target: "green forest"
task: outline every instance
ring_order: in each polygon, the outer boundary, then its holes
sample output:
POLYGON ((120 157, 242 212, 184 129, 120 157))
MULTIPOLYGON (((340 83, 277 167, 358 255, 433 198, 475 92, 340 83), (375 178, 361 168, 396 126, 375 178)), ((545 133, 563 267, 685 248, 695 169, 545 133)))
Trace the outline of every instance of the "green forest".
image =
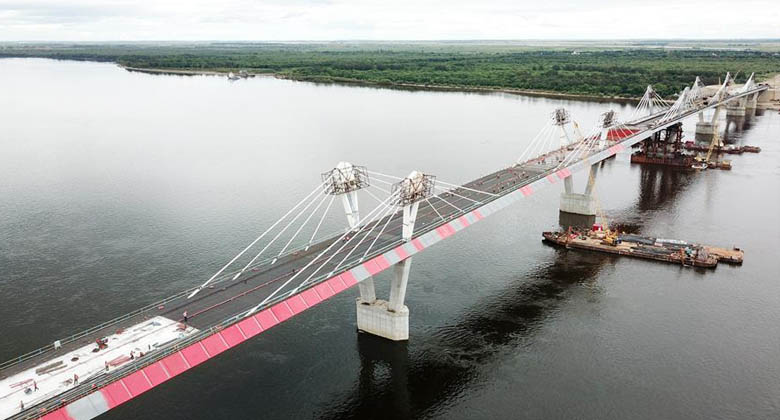
POLYGON ((278 43, 214 43, 187 44, 136 43, 84 44, 0 44, 0 57, 34 57, 115 62, 129 67, 181 70, 237 71, 242 68, 251 72, 273 73, 287 78, 320 82, 358 82, 385 85, 403 85, 408 84, 462 88, 488 88, 545 91, 594 96, 640 97, 649 83, 663 96, 672 97, 699 76, 707 84, 715 84, 729 71, 737 74, 738 83, 754 72, 760 77, 780 72, 780 54, 770 51, 723 49, 606 48, 602 49, 540 48, 496 44, 492 45, 445 43, 332 43, 310 44, 278 43))

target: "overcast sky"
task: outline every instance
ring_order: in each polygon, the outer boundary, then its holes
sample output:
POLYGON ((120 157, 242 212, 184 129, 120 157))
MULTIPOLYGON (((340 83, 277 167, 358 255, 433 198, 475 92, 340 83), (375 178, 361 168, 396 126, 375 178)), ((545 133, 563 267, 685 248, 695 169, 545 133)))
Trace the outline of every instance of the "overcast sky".
POLYGON ((0 0, 0 40, 77 40, 90 41, 113 40, 415 40, 492 39, 707 38, 780 38, 780 1, 662 0, 562 0, 552 1, 498 0, 494 1, 458 0, 139 0, 0 0))

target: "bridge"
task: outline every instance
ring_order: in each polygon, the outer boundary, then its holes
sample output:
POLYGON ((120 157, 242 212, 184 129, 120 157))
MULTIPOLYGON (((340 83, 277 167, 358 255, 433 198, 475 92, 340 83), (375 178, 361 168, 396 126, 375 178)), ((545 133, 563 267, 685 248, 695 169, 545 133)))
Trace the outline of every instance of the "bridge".
POLYGON ((735 87, 730 74, 709 96, 698 79, 672 102, 661 99, 650 86, 630 117, 622 121, 610 110, 585 134, 564 109, 554 110, 549 121, 523 150, 516 163, 462 185, 450 184, 418 170, 405 177, 383 174, 344 161, 323 174, 315 188, 202 284, 0 364, 0 416, 13 419, 91 419, 246 341, 343 291, 357 285, 360 291, 356 303, 358 329, 391 340, 408 340, 409 308, 404 304, 413 256, 544 188, 564 184, 559 208, 564 212, 588 216, 596 214, 593 192, 598 163, 698 113, 702 123, 704 110, 715 109, 715 119, 722 108, 737 108, 752 104, 769 86, 756 84, 751 76, 743 86, 735 87), (345 230, 335 233, 321 234, 323 224, 338 199, 347 217, 345 230), (376 298, 373 275, 392 268, 390 295, 387 299, 376 298), (573 174, 588 169, 590 182, 583 193, 573 192, 573 174), (370 211, 361 213, 360 204, 377 202, 370 211))

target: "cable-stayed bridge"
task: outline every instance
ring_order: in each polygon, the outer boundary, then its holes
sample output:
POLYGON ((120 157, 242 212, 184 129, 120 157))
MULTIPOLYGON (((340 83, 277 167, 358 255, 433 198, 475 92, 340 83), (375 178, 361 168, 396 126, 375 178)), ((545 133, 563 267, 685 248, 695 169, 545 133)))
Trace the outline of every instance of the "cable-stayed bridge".
POLYGON ((557 110, 511 165, 462 185, 451 184, 423 172, 414 171, 406 177, 371 171, 367 168, 343 162, 321 175, 314 189, 203 283, 182 292, 0 364, 0 414, 2 418, 91 419, 194 367, 357 284, 360 291, 356 304, 358 329, 393 340, 408 340, 409 310, 403 303, 414 255, 547 186, 564 185, 560 209, 588 215, 592 208, 592 181, 581 195, 572 191, 572 174, 588 168, 593 181, 598 163, 691 116, 714 107, 716 116, 724 106, 749 106, 768 87, 755 84, 752 77, 738 88, 729 75, 713 95, 705 95, 698 79, 672 102, 661 99, 650 86, 630 117, 622 120, 612 111, 605 112, 593 127, 583 132, 564 109, 557 110), (374 289, 374 274, 393 268, 389 298, 379 300, 374 289), (346 213, 345 229, 335 234, 322 232, 332 216, 343 218, 346 213))

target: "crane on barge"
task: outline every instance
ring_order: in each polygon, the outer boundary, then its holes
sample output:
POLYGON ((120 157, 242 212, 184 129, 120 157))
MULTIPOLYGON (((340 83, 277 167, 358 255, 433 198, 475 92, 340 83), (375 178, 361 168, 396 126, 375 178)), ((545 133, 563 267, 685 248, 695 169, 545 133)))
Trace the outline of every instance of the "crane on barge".
POLYGON ((703 170, 708 168, 729 170, 732 168, 730 160, 720 160, 720 151, 723 150, 723 143, 719 133, 717 120, 713 126, 713 137, 705 157, 697 156, 696 163, 691 167, 694 169, 703 170), (714 152, 715 156, 715 160, 711 160, 714 152), (718 151, 716 154, 714 151, 717 146, 718 151))

